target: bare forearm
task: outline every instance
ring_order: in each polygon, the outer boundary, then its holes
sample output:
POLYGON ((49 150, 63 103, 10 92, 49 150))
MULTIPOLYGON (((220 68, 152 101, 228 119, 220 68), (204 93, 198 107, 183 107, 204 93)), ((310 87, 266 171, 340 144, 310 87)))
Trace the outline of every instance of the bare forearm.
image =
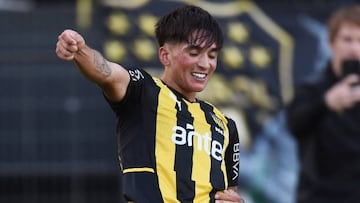
POLYGON ((97 84, 100 86, 102 86, 111 79, 112 74, 113 72, 109 62, 97 51, 87 46, 84 47, 84 48, 80 50, 77 54, 75 54, 74 60, 77 66, 80 70, 88 79, 97 84))
POLYGON ((84 76, 101 87, 108 98, 113 101, 120 101, 124 97, 128 85, 130 80, 130 77, 126 69, 115 63, 110 62, 105 59, 99 52, 93 49, 86 44, 84 38, 79 34, 75 31, 71 30, 66 30, 60 34, 56 46, 56 53, 59 58, 68 61, 74 61, 84 76))
POLYGON ((108 61, 97 51, 88 47, 82 50, 75 56, 74 60, 76 64, 82 73, 91 81, 97 84, 102 89, 109 99, 114 101, 118 101, 122 99, 124 95, 129 81, 129 77, 127 71, 119 65, 108 61))

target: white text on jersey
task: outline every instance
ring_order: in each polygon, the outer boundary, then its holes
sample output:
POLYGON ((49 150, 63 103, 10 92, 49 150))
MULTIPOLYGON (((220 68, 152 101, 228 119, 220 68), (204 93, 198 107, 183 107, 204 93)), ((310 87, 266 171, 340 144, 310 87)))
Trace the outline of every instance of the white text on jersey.
POLYGON ((173 129, 172 140, 175 144, 179 145, 183 145, 187 144, 189 147, 193 146, 193 140, 197 139, 197 149, 200 151, 204 150, 203 151, 215 159, 219 161, 222 161, 223 148, 222 144, 218 141, 216 140, 212 140, 208 133, 206 133, 202 135, 198 133, 193 130, 194 128, 191 124, 187 124, 187 129, 192 131, 187 131, 187 130, 180 126, 174 126, 173 129))

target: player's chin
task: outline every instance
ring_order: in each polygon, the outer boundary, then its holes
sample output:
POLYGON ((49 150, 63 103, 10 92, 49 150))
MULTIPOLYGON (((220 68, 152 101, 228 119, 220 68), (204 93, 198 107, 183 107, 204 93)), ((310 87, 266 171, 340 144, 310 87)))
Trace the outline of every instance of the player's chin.
POLYGON ((200 84, 196 85, 192 85, 192 87, 191 88, 193 92, 201 92, 205 89, 206 85, 207 84, 203 84, 199 85, 200 84))
POLYGON ((206 79, 196 79, 192 78, 191 80, 187 81, 187 84, 189 88, 192 92, 199 92, 203 91, 206 87, 208 80, 206 79))

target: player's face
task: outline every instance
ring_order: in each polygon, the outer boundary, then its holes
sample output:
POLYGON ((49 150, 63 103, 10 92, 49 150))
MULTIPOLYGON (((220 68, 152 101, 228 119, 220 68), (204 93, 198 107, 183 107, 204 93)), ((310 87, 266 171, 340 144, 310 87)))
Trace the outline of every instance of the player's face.
POLYGON ((331 48, 333 52, 333 57, 332 61, 334 69, 336 75, 341 75, 342 70, 341 69, 341 65, 343 60, 348 59, 356 59, 360 60, 360 26, 353 24, 347 23, 343 23, 340 27, 335 38, 334 39, 330 44, 331 48))
POLYGON ((189 100, 194 100, 196 92, 204 90, 211 76, 215 70, 217 63, 218 51, 215 44, 212 44, 209 48, 204 48, 205 44, 194 45, 186 43, 181 43, 179 44, 171 45, 169 56, 169 64, 165 71, 164 78, 165 82, 173 88, 182 94, 189 100))

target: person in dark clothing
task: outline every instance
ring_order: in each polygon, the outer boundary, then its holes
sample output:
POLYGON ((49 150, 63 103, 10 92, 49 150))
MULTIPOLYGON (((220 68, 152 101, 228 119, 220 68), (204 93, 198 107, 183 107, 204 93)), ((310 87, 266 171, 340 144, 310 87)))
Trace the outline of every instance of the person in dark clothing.
POLYGON ((329 19, 329 42, 333 55, 323 73, 314 80, 305 83, 296 88, 295 97, 286 108, 287 116, 287 124, 290 131, 296 138, 298 142, 300 165, 299 181, 297 191, 297 203, 352 203, 360 201, 360 84, 360 37, 360 4, 339 8, 329 19), (348 61, 354 61, 353 71, 347 70, 348 61))

